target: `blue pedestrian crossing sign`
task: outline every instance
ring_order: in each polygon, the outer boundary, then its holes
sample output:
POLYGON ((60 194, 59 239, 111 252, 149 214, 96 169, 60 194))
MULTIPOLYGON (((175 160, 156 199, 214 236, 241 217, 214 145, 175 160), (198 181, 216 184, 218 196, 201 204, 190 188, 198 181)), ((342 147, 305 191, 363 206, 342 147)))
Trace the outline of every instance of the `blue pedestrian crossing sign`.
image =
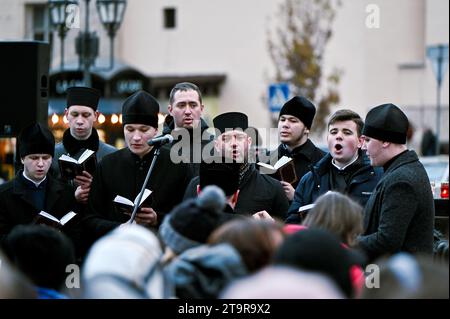
POLYGON ((269 85, 269 96, 268 100, 269 108, 271 112, 279 112, 286 101, 288 100, 289 96, 289 87, 288 83, 276 83, 269 85))
POLYGON ((449 60, 449 45, 442 45, 430 46, 427 47, 427 57, 432 61, 432 67, 438 83, 440 85, 447 71, 448 64, 449 60))

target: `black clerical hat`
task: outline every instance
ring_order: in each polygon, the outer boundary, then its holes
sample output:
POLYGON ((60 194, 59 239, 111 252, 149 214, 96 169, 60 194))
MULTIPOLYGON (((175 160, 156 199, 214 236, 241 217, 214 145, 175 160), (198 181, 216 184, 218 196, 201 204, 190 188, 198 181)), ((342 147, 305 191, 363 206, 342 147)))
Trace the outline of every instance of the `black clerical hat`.
POLYGON ((248 118, 246 114, 238 112, 227 112, 229 113, 224 113, 217 116, 213 119, 213 123, 215 128, 219 130, 221 134, 227 131, 233 130, 238 128, 244 131, 248 128, 248 118))
POLYGON ((100 96, 100 92, 94 88, 84 87, 71 87, 66 90, 67 98, 67 108, 74 105, 85 106, 89 107, 96 111, 97 109, 100 96))
POLYGON ((19 155, 22 158, 30 154, 47 154, 54 155, 55 140, 53 134, 46 128, 39 123, 35 123, 24 128, 19 135, 18 138, 19 155))
POLYGON ((377 106, 373 108, 368 112, 363 129, 362 134, 379 140, 399 144, 406 144, 407 134, 409 123, 407 116, 395 105, 390 103, 377 106))
POLYGON ((219 156, 215 157, 211 157, 204 160, 200 165, 199 177, 200 179, 200 190, 204 189, 207 185, 215 185, 221 188, 224 192, 226 196, 231 196, 238 190, 240 177, 239 174, 240 163, 235 163, 230 159, 226 160, 224 157, 219 156))
POLYGON ((159 103, 153 96, 146 92, 141 90, 135 93, 126 99, 122 107, 122 121, 123 125, 130 124, 141 124, 153 126, 154 128, 158 128, 158 123, 159 103))

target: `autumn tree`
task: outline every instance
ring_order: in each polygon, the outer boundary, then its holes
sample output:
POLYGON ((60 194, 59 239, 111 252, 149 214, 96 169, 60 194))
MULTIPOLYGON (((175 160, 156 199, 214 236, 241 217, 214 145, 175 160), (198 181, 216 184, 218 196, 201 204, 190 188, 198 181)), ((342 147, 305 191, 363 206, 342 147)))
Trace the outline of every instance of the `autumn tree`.
POLYGON ((335 68, 330 75, 324 76, 323 71, 323 58, 326 46, 332 35, 332 24, 337 10, 340 5, 340 0, 285 0, 280 6, 276 18, 277 23, 274 31, 268 30, 268 45, 270 55, 274 63, 276 72, 274 80, 278 82, 289 82, 293 95, 302 95, 313 101, 317 108, 316 116, 314 122, 314 132, 321 133, 325 129, 327 116, 329 115, 331 106, 339 103, 340 98, 337 88, 340 78, 341 71, 335 68))

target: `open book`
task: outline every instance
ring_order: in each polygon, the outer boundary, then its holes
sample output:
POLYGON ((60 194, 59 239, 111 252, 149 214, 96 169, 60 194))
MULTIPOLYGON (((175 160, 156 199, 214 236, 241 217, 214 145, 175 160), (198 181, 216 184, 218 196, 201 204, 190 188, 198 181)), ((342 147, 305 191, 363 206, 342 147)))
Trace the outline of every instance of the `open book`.
POLYGON ((96 159, 95 152, 91 150, 87 149, 81 154, 78 160, 75 159, 65 154, 61 155, 59 159, 58 158, 61 176, 67 179, 73 179, 76 175, 81 175, 83 170, 87 171, 91 174, 95 171, 96 165, 96 159))
POLYGON ((59 219, 52 215, 44 211, 42 211, 35 217, 34 222, 36 224, 43 224, 56 228, 61 228, 65 225, 77 215, 75 212, 71 211, 63 216, 63 217, 59 219))
POLYGON ((311 204, 305 205, 300 207, 298 211, 300 213, 306 213, 316 205, 313 203, 311 204))
MULTIPOLYGON (((122 196, 118 195, 115 197, 113 201, 118 211, 124 213, 130 216, 136 203, 139 195, 139 192, 133 202, 130 200, 122 196)), ((148 189, 144 189, 144 193, 138 206, 139 207, 143 204, 145 200, 149 197, 152 192, 148 189)))
POLYGON ((309 212, 315 205, 313 202, 312 204, 310 204, 299 207, 298 212, 299 216, 302 222, 306 217, 306 216, 309 212))
POLYGON ((276 162, 274 166, 264 163, 260 162, 256 163, 262 167, 263 167, 262 173, 269 174, 276 174, 279 178, 281 180, 292 184, 298 181, 298 178, 295 170, 295 166, 292 158, 287 157, 283 156, 276 162))

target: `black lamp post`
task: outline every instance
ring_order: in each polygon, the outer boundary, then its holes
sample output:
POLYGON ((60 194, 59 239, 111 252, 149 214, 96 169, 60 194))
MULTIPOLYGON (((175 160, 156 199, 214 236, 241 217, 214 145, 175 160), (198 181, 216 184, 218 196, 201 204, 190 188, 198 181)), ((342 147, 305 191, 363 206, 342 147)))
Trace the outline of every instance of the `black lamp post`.
MULTIPOLYGON (((85 0, 85 30, 79 32, 75 42, 76 53, 79 55, 79 69, 83 70, 84 85, 91 86, 90 71, 98 55, 99 45, 99 39, 96 32, 91 32, 89 19, 90 13, 90 0, 85 0)), ((97 0, 96 4, 99 16, 102 23, 106 29, 110 40, 110 62, 109 67, 100 70, 111 70, 114 66, 114 38, 119 27, 122 21, 126 6, 126 0, 97 0)), ((78 4, 78 0, 49 0, 49 4, 51 20, 52 25, 57 28, 61 41, 61 71, 64 67, 64 38, 67 32, 70 28, 70 23, 75 19, 80 17, 74 17, 73 6, 78 4)), ((75 13, 77 15, 78 9, 75 13)))
POLYGON ((71 0, 50 0, 49 3, 50 14, 50 18, 52 25, 56 28, 61 42, 60 51, 61 58, 60 63, 60 68, 64 70, 64 41, 66 34, 69 29, 69 25, 68 23, 70 14, 69 9, 71 5, 77 5, 77 1, 71 0))

